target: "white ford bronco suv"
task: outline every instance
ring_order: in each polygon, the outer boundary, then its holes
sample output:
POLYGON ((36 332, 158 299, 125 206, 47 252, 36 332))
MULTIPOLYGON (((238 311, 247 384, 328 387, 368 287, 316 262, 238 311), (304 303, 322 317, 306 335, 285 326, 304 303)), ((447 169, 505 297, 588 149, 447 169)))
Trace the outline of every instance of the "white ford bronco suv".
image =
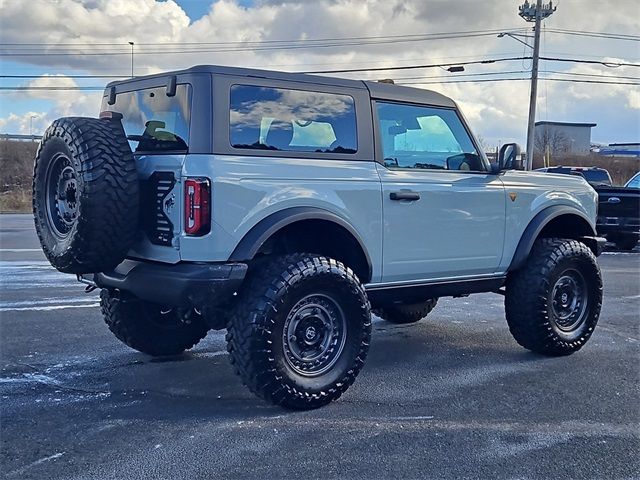
POLYGON ((413 323, 428 315, 440 297, 492 292, 504 295, 507 323, 518 344, 545 355, 568 355, 582 348, 594 331, 602 304, 602 281, 596 258, 605 243, 595 232, 597 195, 583 178, 521 171, 516 144, 504 145, 496 164, 489 164, 455 102, 435 92, 388 84, 290 73, 198 65, 189 69, 116 82, 107 85, 99 118, 59 118, 47 129, 38 151, 34 169, 33 204, 36 227, 44 252, 54 267, 100 289, 102 312, 109 328, 124 344, 150 355, 174 355, 192 347, 212 329, 227 329, 228 352, 235 370, 252 392, 273 403, 295 409, 316 408, 340 397, 354 381, 365 362, 371 337, 371 312, 392 323, 413 323))

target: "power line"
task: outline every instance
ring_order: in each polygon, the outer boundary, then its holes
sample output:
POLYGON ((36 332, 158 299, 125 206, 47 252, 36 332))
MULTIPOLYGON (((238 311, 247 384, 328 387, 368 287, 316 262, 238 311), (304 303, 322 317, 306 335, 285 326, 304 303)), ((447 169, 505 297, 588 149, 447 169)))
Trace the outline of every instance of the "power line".
POLYGON ((548 29, 548 32, 552 33, 568 35, 589 37, 632 41, 640 41, 640 35, 623 34, 609 33, 604 32, 582 31, 578 30, 556 29, 548 29))
MULTIPOLYGON (((394 81, 403 80, 442 79, 455 79, 461 77, 471 77, 486 76, 507 75, 528 73, 528 70, 515 70, 511 71, 486 72, 480 73, 458 74, 453 75, 431 76, 396 77, 394 77, 394 81)), ((547 73, 584 77, 591 77, 606 78, 612 80, 636 80, 640 81, 640 77, 594 74, 567 72, 552 70, 541 70, 540 73, 549 74, 547 73)), ((508 80, 511 78, 506 78, 503 80, 508 80)), ((433 82, 436 83, 443 83, 441 82, 433 82)))
POLYGON ((117 78, 128 78, 131 76, 126 74, 122 75, 84 75, 76 74, 68 75, 64 74, 54 75, 14 75, 11 74, 7 75, 0 75, 0 78, 25 79, 39 79, 43 78, 50 79, 65 79, 69 78, 76 79, 84 79, 117 78))
POLYGON ((621 79, 640 80, 640 77, 611 75, 601 74, 582 73, 576 72, 568 72, 553 70, 545 70, 541 73, 551 73, 571 76, 588 77, 594 77, 616 79, 621 79))
MULTIPOLYGON (((509 71, 484 72, 478 73, 454 74, 431 76, 419 76, 395 77, 394 80, 423 80, 452 79, 464 77, 478 77, 502 75, 511 75, 528 73, 528 70, 513 70, 509 71)), ((15 79, 36 79, 45 78, 49 80, 83 79, 118 78, 129 78, 129 75, 124 74, 122 75, 70 75, 50 76, 28 75, 0 75, 0 78, 15 79)), ((598 74, 592 73, 567 72, 555 70, 545 70, 540 73, 549 73, 570 76, 604 78, 614 80, 640 80, 640 77, 598 74)))
MULTIPOLYGON (((397 84, 404 85, 422 85, 439 84, 462 83, 479 83, 492 82, 515 81, 531 80, 526 77, 521 77, 519 78, 505 78, 483 79, 475 80, 471 79, 467 80, 430 81, 420 82, 396 82, 397 84)), ((565 79, 545 77, 540 78, 546 81, 566 82, 577 83, 601 84, 618 85, 635 85, 640 86, 640 82, 611 82, 594 80, 565 79)))
MULTIPOLYGON (((59 87, 51 86, 0 86, 0 91, 102 91, 105 87, 95 86, 63 86, 59 87)), ((441 81, 433 80, 436 77, 424 77, 432 81, 416 82, 406 82, 400 81, 395 83, 399 85, 418 85, 441 84, 466 83, 479 83, 494 82, 517 81, 530 80, 526 77, 510 78, 469 79, 459 80, 454 79, 441 81)), ((594 84, 617 85, 633 85, 640 86, 640 77, 638 82, 603 81, 601 80, 579 79, 568 79, 549 77, 541 77, 546 81, 594 84)))
MULTIPOLYGON (((344 69, 309 71, 297 73, 320 74, 350 73, 420 69, 446 67, 462 65, 472 65, 531 59, 530 55, 521 57, 510 57, 438 64, 404 65, 384 67, 374 67, 350 69, 344 69)), ((596 64, 611 67, 625 66, 640 67, 640 64, 636 64, 621 62, 612 62, 554 57, 540 57, 541 60, 589 64, 596 64)), ((0 78, 44 78, 51 79, 74 78, 78 79, 89 78, 125 78, 127 75, 67 75, 59 76, 15 75, 0 75, 0 78)), ((603 75, 573 72, 564 72, 552 70, 547 72, 565 75, 599 77, 636 80, 636 77, 630 77, 603 75)), ((452 78, 464 76, 481 76, 524 73, 524 69, 517 71, 471 73, 462 75, 446 76, 448 78, 452 78)), ((67 88, 68 87, 28 87, 5 87, 1 89, 33 90, 42 89, 67 88)), ((78 87, 78 89, 102 89, 102 87, 78 87)), ((406 77, 400 79, 427 78, 438 78, 436 77, 406 77)))
MULTIPOLYGON (((282 39, 274 40, 214 42, 180 42, 176 41, 162 42, 135 42, 136 46, 179 46, 202 45, 236 47, 252 47, 266 45, 293 44, 312 44, 317 43, 380 40, 419 40, 457 35, 462 37, 475 34, 490 35, 506 32, 520 32, 527 29, 520 27, 508 29, 474 30, 451 32, 442 32, 427 34, 414 34, 377 36, 329 37, 310 39, 282 39)), ((2 43, 2 47, 33 47, 44 46, 49 48, 84 47, 118 47, 127 48, 127 42, 40 42, 16 42, 14 43, 2 43)), ((640 35, 553 28, 547 31, 552 33, 603 38, 640 41, 640 35)))
MULTIPOLYGON (((323 70, 299 72, 301 73, 318 74, 350 73, 397 70, 442 67, 460 65, 484 64, 511 61, 532 59, 532 56, 524 56, 520 57, 510 57, 463 62, 435 64, 400 66, 367 68, 345 69, 323 70)), ((587 60, 571 58, 551 57, 542 57, 541 55, 540 60, 575 63, 590 64, 596 64, 611 67, 629 66, 632 67, 640 67, 640 64, 621 62, 612 62, 592 60, 587 60)))
POLYGON ((424 76, 402 77, 394 77, 394 81, 397 80, 406 80, 429 79, 448 79, 462 77, 488 76, 499 75, 520 74, 529 72, 526 70, 513 70, 511 71, 483 72, 481 73, 454 74, 433 76, 424 76))
POLYGON ((546 81, 565 82, 578 83, 599 84, 622 85, 633 85, 640 86, 640 82, 611 82, 596 80, 590 80, 568 79, 554 78, 542 77, 546 81))
MULTIPOLYGON (((130 75, 125 74, 121 75, 90 75, 61 74, 57 75, 0 75, 0 78, 13 79, 40 79, 45 78, 48 80, 83 79, 120 78, 130 78, 130 75)), ((508 71, 486 72, 477 73, 455 74, 451 74, 439 76, 433 76, 427 77, 423 76, 413 77, 401 77, 401 79, 443 78, 461 77, 478 76, 486 76, 493 75, 525 73, 528 71, 524 70, 516 70, 514 71, 508 71)), ((460 65, 459 63, 455 65, 460 65)))
MULTIPOLYGON (((170 45, 174 46, 185 45, 239 46, 255 46, 275 44, 302 44, 345 41, 356 41, 379 40, 389 39, 393 40, 402 39, 420 39, 444 36, 477 34, 492 35, 502 31, 517 32, 525 29, 521 27, 504 30, 494 29, 429 33, 394 35, 386 35, 343 37, 329 37, 310 39, 291 39, 246 41, 214 42, 135 42, 136 45, 147 46, 163 46, 170 45)), ((4 43, 3 46, 60 46, 64 47, 69 46, 115 46, 126 47, 126 42, 103 43, 87 42, 59 42, 57 43, 45 42, 39 43, 4 43)))
MULTIPOLYGON (((166 44, 173 46, 174 50, 146 50, 140 47, 136 51, 136 55, 177 54, 202 53, 217 53, 251 51, 290 50, 316 48, 327 48, 347 46, 359 46, 402 43, 464 38, 472 38, 495 35, 501 31, 498 30, 485 31, 457 32, 451 33, 416 35, 373 37, 356 37, 339 39, 319 40, 305 40, 289 41, 285 43, 271 44, 267 41, 263 42, 237 42, 214 48, 207 47, 203 48, 191 48, 175 50, 180 45, 223 45, 215 42, 199 42, 166 44)), ((126 55, 130 54, 127 46, 118 44, 123 50, 112 51, 95 49, 96 45, 88 45, 95 50, 87 52, 69 49, 64 47, 57 50, 49 48, 39 52, 34 49, 16 49, 0 52, 0 56, 13 57, 54 56, 94 56, 99 55, 103 56, 126 55)), ((159 46, 164 44, 136 44, 135 45, 159 46)))
POLYGON ((466 80, 432 81, 418 82, 395 82, 396 84, 401 85, 419 85, 442 84, 467 83, 479 83, 494 82, 515 81, 530 80, 526 77, 520 77, 518 78, 504 78, 484 79, 474 80, 470 79, 466 80))
POLYGON ((588 64, 597 64, 609 67, 614 67, 614 68, 622 66, 640 67, 640 64, 629 63, 623 62, 610 62, 593 60, 573 59, 569 58, 549 57, 542 57, 541 55, 540 60, 554 61, 561 62, 579 63, 588 64))
POLYGON ((27 86, 0 86, 0 91, 102 91, 106 87, 94 86, 27 86))
POLYGON ((296 73, 317 74, 349 73, 380 71, 399 70, 443 67, 463 65, 481 64, 485 64, 526 59, 530 59, 532 57, 506 57, 504 58, 489 59, 461 62, 434 64, 413 65, 403 66, 380 67, 368 68, 344 69, 310 71, 298 72, 296 73))

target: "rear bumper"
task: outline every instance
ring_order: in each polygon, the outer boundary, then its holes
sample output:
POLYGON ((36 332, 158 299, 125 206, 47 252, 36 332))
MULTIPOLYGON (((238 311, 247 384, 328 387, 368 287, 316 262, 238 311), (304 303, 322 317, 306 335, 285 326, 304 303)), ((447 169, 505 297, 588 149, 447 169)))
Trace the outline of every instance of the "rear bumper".
POLYGON ((632 236, 633 235, 640 236, 640 219, 627 217, 598 217, 596 228, 599 235, 619 234, 632 236))
POLYGON ((141 299, 151 302, 173 307, 182 306, 220 306, 229 302, 240 287, 247 272, 247 265, 242 263, 199 264, 193 263, 180 263, 172 265, 126 260, 111 271, 82 275, 80 281, 92 284, 98 287, 125 291, 141 299))

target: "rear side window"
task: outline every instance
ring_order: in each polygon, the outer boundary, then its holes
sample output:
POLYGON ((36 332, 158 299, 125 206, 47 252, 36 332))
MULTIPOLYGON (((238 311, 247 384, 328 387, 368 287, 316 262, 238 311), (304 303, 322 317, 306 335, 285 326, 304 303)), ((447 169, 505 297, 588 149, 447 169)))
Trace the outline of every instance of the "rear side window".
POLYGON ((152 153, 157 152, 186 152, 188 148, 189 130, 191 111, 191 87, 186 84, 176 85, 176 94, 170 97, 166 95, 166 86, 145 89, 129 92, 117 93, 115 105, 108 105, 106 95, 103 99, 101 111, 116 111, 123 115, 123 126, 131 147, 134 152, 152 153))
POLYGON ((241 85, 233 85, 230 91, 230 141, 233 148, 284 151, 353 154, 357 152, 356 118, 354 100, 351 96, 298 90, 241 85))

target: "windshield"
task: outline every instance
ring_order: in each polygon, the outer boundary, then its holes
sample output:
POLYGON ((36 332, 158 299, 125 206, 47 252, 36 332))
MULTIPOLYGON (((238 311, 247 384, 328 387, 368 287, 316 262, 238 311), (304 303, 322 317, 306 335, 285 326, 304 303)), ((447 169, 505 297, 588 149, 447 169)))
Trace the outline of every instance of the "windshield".
POLYGON ((640 172, 638 172, 629 180, 625 186, 629 188, 633 188, 640 189, 640 172))
POLYGON ((166 86, 158 87, 117 94, 115 104, 110 106, 107 102, 108 96, 103 97, 101 111, 114 111, 123 114, 122 123, 131 147, 134 152, 143 152, 148 153, 174 151, 186 152, 188 148, 189 131, 191 108, 191 90, 189 85, 181 84, 176 86, 176 94, 170 97, 166 95, 166 86))

